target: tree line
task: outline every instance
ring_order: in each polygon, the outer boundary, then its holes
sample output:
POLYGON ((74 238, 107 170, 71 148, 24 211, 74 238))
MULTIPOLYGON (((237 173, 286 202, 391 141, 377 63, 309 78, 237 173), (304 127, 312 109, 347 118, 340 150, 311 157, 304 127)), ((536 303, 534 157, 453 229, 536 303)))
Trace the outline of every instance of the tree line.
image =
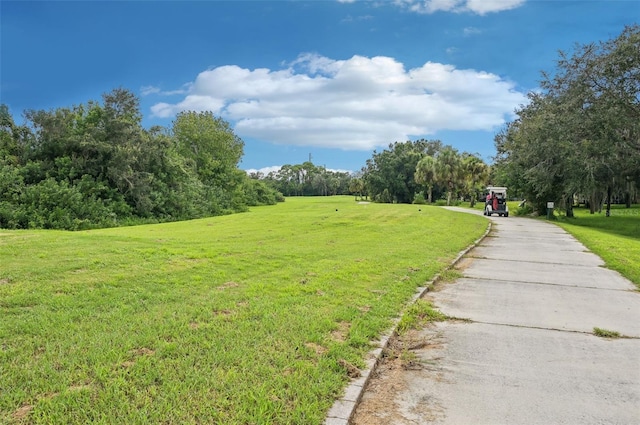
POLYGON ((257 172, 248 175, 238 168, 245 144, 233 131, 229 123, 209 112, 180 112, 169 127, 143 128, 138 98, 129 90, 118 88, 102 96, 102 102, 91 101, 77 106, 48 110, 26 110, 24 124, 16 125, 6 105, 0 105, 0 228, 80 229, 189 219, 245 211, 253 205, 272 205, 288 196, 323 196, 351 194, 378 202, 429 202, 447 193, 447 204, 455 197, 467 195, 473 200, 488 176, 488 166, 474 155, 462 154, 438 141, 421 140, 390 144, 389 149, 374 153, 360 173, 333 171, 309 162, 282 166, 279 170, 265 174, 257 172))
POLYGON ((476 155, 459 151, 437 140, 420 139, 415 141, 397 142, 389 144, 387 149, 376 151, 361 170, 354 174, 347 172, 332 171, 308 161, 300 164, 282 166, 279 170, 267 173, 253 172, 249 177, 262 181, 285 196, 324 196, 352 194, 358 199, 365 199, 382 203, 430 203, 442 200, 448 205, 461 199, 468 199, 472 206, 483 192, 490 176, 490 167, 476 155))
POLYGON ((376 202, 399 203, 452 202, 466 198, 473 207, 488 181, 507 186, 543 213, 549 200, 561 204, 569 217, 576 201, 586 203, 593 213, 605 200, 622 199, 629 205, 637 199, 640 182, 640 25, 631 25, 613 40, 576 46, 572 54, 560 52, 555 74, 542 73, 541 91, 528 93, 529 103, 516 109, 516 118, 495 136, 497 155, 491 168, 478 155, 458 151, 438 140, 396 141, 380 152, 376 151, 357 174, 332 171, 309 162, 282 166, 277 172, 247 174, 238 168, 245 144, 225 121, 209 112, 180 112, 169 127, 143 128, 138 98, 128 90, 117 89, 103 95, 101 103, 93 101, 69 108, 24 111, 25 123, 17 126, 5 104, 0 106, 0 228, 41 228, 80 229, 136 223, 180 220, 245 211, 249 206, 274 204, 288 196, 325 196, 350 193, 376 202))
POLYGON ((508 124, 495 138, 497 155, 494 167, 497 177, 502 184, 512 187, 529 200, 539 212, 543 213, 547 202, 552 201, 564 208, 567 216, 573 216, 573 204, 583 202, 590 207, 592 213, 606 202, 608 214, 613 197, 622 200, 629 206, 638 196, 637 189, 640 185, 640 25, 626 26, 619 36, 607 41, 576 46, 572 53, 559 52, 555 73, 542 73, 541 92, 528 93, 529 103, 516 110, 517 118, 508 124))
POLYGON ((255 172, 250 174, 250 178, 261 180, 277 191, 285 196, 320 196, 343 195, 349 194, 349 186, 352 176, 350 172, 344 172, 328 170, 323 166, 316 166, 310 160, 300 164, 293 165, 289 164, 283 165, 279 170, 270 172, 266 174, 261 172, 255 172))
POLYGON ((243 154, 244 142, 233 133, 229 123, 209 112, 183 112, 178 114, 170 127, 143 128, 138 98, 128 90, 117 89, 103 95, 102 102, 90 102, 69 108, 24 111, 25 123, 19 126, 15 123, 6 105, 0 106, 0 228, 19 228, 81 229, 113 226, 132 223, 180 220, 245 211, 251 205, 274 204, 283 196, 264 182, 250 178, 237 166, 243 154))
POLYGON ((462 198, 469 200, 472 207, 483 192, 490 175, 490 167, 477 155, 466 152, 462 152, 437 140, 420 139, 416 141, 396 142, 389 145, 387 149, 380 152, 375 151, 351 186, 353 193, 369 195, 373 201, 391 203, 430 203, 437 199, 445 198, 447 206, 462 198))

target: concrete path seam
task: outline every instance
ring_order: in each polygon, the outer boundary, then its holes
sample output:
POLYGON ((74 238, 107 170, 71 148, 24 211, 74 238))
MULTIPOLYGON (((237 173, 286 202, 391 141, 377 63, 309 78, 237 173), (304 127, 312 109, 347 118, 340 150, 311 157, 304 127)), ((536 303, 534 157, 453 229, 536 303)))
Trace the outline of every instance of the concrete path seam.
POLYGON ((574 285, 555 283, 546 282, 530 281, 517 281, 502 279, 488 279, 477 277, 464 276, 457 279, 458 280, 479 280, 493 282, 514 284, 535 285, 543 285, 563 287, 595 290, 612 291, 623 292, 640 293, 637 289, 628 289, 606 288, 596 287, 590 286, 574 285))
MULTIPOLYGON (((470 324, 475 323, 487 325, 498 326, 503 326, 507 327, 528 329, 543 330, 559 332, 572 333, 594 336, 600 338, 592 332, 586 331, 575 330, 567 329, 563 329, 548 327, 542 327, 526 325, 511 324, 507 323, 490 322, 461 318, 454 318, 457 320, 470 324)), ((640 340, 640 337, 623 335, 621 335, 615 338, 604 338, 607 339, 631 339, 640 340)))
MULTIPOLYGON (((594 266, 579 264, 562 263, 546 261, 536 261, 516 259, 498 258, 491 258, 480 256, 469 256, 468 258, 484 260, 489 261, 512 262, 522 263, 537 264, 545 264, 561 266, 566 266, 588 268, 593 268, 594 266)), ((606 265, 598 265, 597 268, 602 268, 615 271, 607 268, 606 265)))

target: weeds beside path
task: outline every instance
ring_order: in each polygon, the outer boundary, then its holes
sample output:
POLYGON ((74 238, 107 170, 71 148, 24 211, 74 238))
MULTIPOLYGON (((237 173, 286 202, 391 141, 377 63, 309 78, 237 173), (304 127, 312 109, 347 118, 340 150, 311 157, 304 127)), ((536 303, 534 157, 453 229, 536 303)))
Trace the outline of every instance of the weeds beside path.
POLYGON ((55 231, 3 231, 0 237, 0 393, 0 423, 209 423, 242 424, 250 423, 319 424, 357 365, 361 366, 371 342, 386 330, 417 288, 447 266, 457 253, 484 233, 487 223, 482 217, 449 212, 442 209, 407 205, 357 204, 349 197, 291 198, 276 206, 255 208, 250 213, 192 221, 71 233, 55 231))

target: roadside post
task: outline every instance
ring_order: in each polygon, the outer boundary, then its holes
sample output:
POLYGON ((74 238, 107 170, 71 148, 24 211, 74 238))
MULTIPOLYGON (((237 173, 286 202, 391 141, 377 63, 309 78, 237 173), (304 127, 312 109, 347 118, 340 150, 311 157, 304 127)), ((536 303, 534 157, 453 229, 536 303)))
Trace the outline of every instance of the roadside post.
POLYGON ((547 219, 550 220, 553 212, 554 206, 554 202, 547 202, 547 219))

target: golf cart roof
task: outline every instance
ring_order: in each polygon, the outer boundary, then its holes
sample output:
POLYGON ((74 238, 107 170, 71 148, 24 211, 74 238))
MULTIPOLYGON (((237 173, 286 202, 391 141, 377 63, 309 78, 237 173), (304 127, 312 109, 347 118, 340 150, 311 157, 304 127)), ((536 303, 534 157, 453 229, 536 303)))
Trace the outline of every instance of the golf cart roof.
POLYGON ((489 186, 485 189, 489 192, 501 192, 506 193, 507 189, 506 187, 490 186, 489 186))

